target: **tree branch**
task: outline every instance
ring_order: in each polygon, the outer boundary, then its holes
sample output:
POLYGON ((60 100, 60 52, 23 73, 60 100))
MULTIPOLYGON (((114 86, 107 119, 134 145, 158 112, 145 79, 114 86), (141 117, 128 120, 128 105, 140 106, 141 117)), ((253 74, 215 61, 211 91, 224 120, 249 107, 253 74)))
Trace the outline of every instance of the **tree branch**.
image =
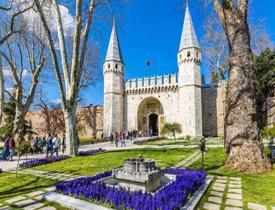
POLYGON ((73 41, 72 63, 71 70, 71 89, 70 93, 72 94, 70 100, 72 101, 70 102, 75 102, 75 98, 77 98, 78 91, 79 85, 79 71, 83 71, 79 68, 79 63, 78 65, 79 59, 81 34, 82 26, 82 0, 76 0, 76 16, 75 21, 76 21, 74 38, 73 41))
POLYGON ((16 17, 23 13, 24 13, 32 8, 33 8, 34 5, 32 4, 31 6, 27 7, 24 9, 17 12, 12 15, 10 24, 9 31, 5 36, 0 39, 0 45, 1 45, 10 38, 13 34, 21 32, 21 30, 14 30, 14 25, 16 17))
POLYGON ((59 6, 57 0, 53 0, 54 9, 55 11, 57 28, 58 36, 59 43, 61 56, 62 60, 63 71, 65 80, 65 84, 67 91, 69 86, 71 81, 70 81, 68 65, 67 53, 66 48, 64 34, 64 30, 62 22, 61 17, 59 6))
POLYGON ((65 108, 67 106, 63 84, 61 75, 58 62, 58 57, 56 53, 54 44, 49 27, 46 20, 43 10, 40 4, 39 0, 34 0, 36 6, 42 23, 44 29, 46 33, 47 38, 49 43, 53 61, 54 65, 54 68, 56 76, 58 83, 58 85, 61 96, 62 103, 65 108))

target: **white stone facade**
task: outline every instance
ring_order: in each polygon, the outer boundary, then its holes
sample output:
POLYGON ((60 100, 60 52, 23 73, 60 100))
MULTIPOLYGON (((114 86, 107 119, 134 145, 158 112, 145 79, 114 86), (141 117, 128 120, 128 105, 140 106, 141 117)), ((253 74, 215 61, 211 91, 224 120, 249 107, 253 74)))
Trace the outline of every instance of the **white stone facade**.
POLYGON ((202 90, 200 69, 202 53, 196 36, 188 6, 187 5, 185 16, 180 46, 177 57, 178 63, 178 74, 171 74, 154 77, 130 79, 124 82, 124 66, 114 23, 104 66, 104 135, 109 136, 111 132, 115 132, 123 129, 134 130, 141 130, 145 132, 152 131, 155 135, 159 134, 164 123, 179 123, 182 128, 182 132, 179 136, 203 136, 202 90))

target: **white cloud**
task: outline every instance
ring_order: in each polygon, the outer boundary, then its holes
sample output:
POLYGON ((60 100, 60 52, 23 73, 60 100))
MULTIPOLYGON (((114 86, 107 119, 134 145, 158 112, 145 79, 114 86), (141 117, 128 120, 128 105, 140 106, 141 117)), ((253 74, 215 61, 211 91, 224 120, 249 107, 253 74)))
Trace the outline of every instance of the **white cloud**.
POLYGON ((61 104, 61 102, 62 102, 60 98, 59 98, 52 100, 52 103, 57 104, 61 104))
MULTIPOLYGON (((11 73, 9 69, 9 67, 4 67, 3 70, 4 77, 12 77, 11 73)), ((25 68, 22 73, 22 76, 23 78, 28 76, 28 72, 25 68)))
MULTIPOLYGON (((42 37, 44 35, 43 32, 43 27, 40 20, 39 14, 33 10, 29 10, 29 11, 23 14, 23 18, 25 19, 29 29, 37 32, 42 33, 42 37)), ((65 6, 63 5, 59 5, 64 31, 66 36, 73 31, 74 27, 74 17, 69 13, 69 9, 65 6)), ((46 7, 48 8, 44 8, 44 13, 46 17, 49 26, 52 31, 57 32, 56 20, 55 16, 55 12, 53 7, 46 7)))

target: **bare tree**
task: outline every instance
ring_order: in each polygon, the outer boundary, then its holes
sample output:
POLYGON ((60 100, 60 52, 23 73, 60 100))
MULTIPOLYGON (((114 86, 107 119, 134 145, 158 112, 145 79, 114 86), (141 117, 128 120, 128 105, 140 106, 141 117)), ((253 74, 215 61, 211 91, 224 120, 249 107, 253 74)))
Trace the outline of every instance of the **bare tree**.
MULTIPOLYGON (((71 156, 76 156, 78 153, 78 136, 76 126, 77 121, 76 116, 76 112, 77 100, 79 96, 79 92, 81 87, 81 83, 84 73, 83 71, 85 62, 87 58, 87 48, 89 40, 89 36, 91 29, 91 25, 95 14, 96 8, 105 3, 109 3, 108 1, 92 0, 89 1, 88 10, 85 14, 82 10, 84 2, 81 0, 76 0, 75 3, 74 31, 71 51, 67 48, 65 34, 59 3, 57 0, 47 1, 47 5, 53 8, 55 21, 56 21, 59 50, 56 49, 51 29, 47 20, 47 15, 44 9, 45 5, 38 0, 34 0, 38 12, 48 41, 51 52, 55 73, 57 80, 64 114, 66 134, 66 138, 68 151, 71 156), (61 59, 61 66, 58 60, 59 52, 61 59), (71 62, 69 62, 69 58, 71 58, 71 62)), ((93 56, 88 59, 95 59, 93 56)))
POLYGON ((46 51, 46 45, 40 38, 36 33, 25 30, 19 34, 14 35, 12 40, 8 39, 5 44, 3 49, 0 53, 8 66, 9 75, 12 79, 13 88, 12 86, 13 95, 10 91, 6 90, 5 91, 14 101, 16 105, 16 111, 13 131, 14 135, 14 139, 18 142, 24 141, 25 129, 25 117, 34 99, 36 89, 39 82, 38 78, 44 65, 47 58, 46 51), (26 93, 26 89, 30 89, 28 93, 26 93), (30 76, 28 81, 28 76, 30 76))
MULTIPOLYGON (((16 1, 16 5, 14 0, 10 0, 12 1, 5 1, 5 4, 0 4, 0 12, 1 16, 6 16, 5 19, 6 26, 7 30, 6 29, 4 33, 0 33, 0 46, 4 44, 13 34, 19 33, 22 31, 20 27, 16 27, 16 21, 19 16, 33 7, 33 5, 31 5, 25 6, 25 1, 17 2, 16 1)), ((1 54, 0 56, 0 124, 1 126, 3 117, 4 97, 4 87, 5 83, 3 70, 1 54)))
MULTIPOLYGON (((218 76, 219 80, 226 80, 229 67, 229 48, 224 30, 215 14, 209 14, 204 25, 205 34, 203 38, 203 47, 205 54, 206 62, 210 71, 215 72, 218 76)), ((273 44, 270 38, 269 34, 266 30, 265 24, 263 20, 259 20, 255 22, 250 21, 249 25, 251 29, 251 46, 253 54, 258 54, 262 52, 265 48, 273 48, 273 44)))
POLYGON ((225 144, 226 150, 229 154, 226 163, 226 167, 240 171, 251 173, 260 173, 269 169, 271 165, 263 151, 264 147, 259 134, 259 128, 257 118, 256 85, 255 78, 253 72, 253 57, 250 42, 250 35, 247 17, 249 2, 248 0, 239 0, 236 2, 232 0, 214 0, 214 9, 218 16, 221 24, 223 26, 228 43, 229 49, 229 74, 227 91, 226 96, 225 136, 225 144))

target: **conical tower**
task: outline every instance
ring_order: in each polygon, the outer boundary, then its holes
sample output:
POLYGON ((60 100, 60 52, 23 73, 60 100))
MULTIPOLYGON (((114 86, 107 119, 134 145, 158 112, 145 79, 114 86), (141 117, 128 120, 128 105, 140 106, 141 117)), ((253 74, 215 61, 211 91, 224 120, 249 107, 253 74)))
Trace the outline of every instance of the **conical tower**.
POLYGON ((120 49, 119 40, 117 35, 116 26, 116 22, 114 18, 112 30, 108 47, 104 65, 103 67, 104 79, 104 132, 104 136, 107 137, 109 136, 111 132, 121 131, 123 129, 124 107, 123 93, 124 87, 124 67, 122 55, 120 49))
POLYGON ((198 42, 193 23, 191 15, 189 10, 188 1, 186 1, 186 8, 183 26, 179 49, 178 54, 178 65, 179 73, 178 71, 179 78, 178 83, 179 81, 180 117, 182 126, 183 134, 193 136, 202 136, 202 123, 201 80, 200 68, 201 58, 201 49, 198 42))

